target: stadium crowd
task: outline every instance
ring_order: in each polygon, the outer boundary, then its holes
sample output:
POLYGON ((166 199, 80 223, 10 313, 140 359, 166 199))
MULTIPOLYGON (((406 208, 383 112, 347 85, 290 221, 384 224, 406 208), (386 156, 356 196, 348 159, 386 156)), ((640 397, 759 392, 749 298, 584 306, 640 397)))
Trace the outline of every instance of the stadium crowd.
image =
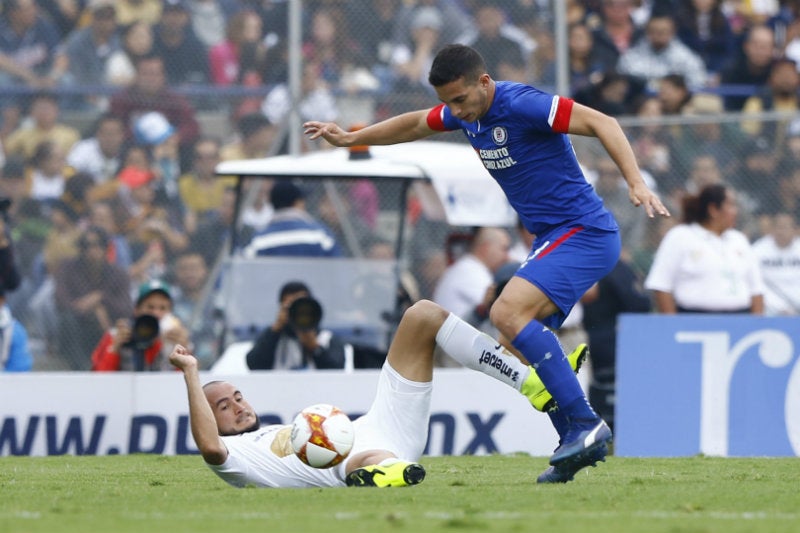
MULTIPOLYGON (((21 278, 18 288, 5 287, 7 308, 28 334, 34 369, 91 369, 93 349, 122 320, 132 318, 144 283, 166 282, 171 317, 179 322, 208 369, 222 348, 214 306, 215 266, 225 252, 235 201, 231 180, 213 175, 219 161, 275 155, 287 151, 285 126, 291 100, 288 88, 288 1, 280 0, 3 0, 0 18, 0 194, 10 202, 1 204, 21 278)), ((790 120, 800 107, 800 0, 567 0, 569 97, 621 119, 649 182, 678 216, 686 195, 698 195, 708 185, 722 184, 734 191, 740 208, 737 226, 754 246, 763 268, 766 314, 800 314, 800 298, 784 281, 800 274, 800 119, 790 120)), ((353 112, 347 101, 370 102, 370 121, 437 103, 426 77, 434 54, 444 43, 461 42, 481 51, 494 78, 519 81, 553 92, 556 84, 553 4, 550 0, 368 0, 305 0, 303 14, 301 119, 349 121, 353 112)), ((343 195, 335 198, 327 191, 307 191, 306 216, 319 220, 344 255, 382 253, 381 211, 396 209, 397 199, 365 180, 345 184, 343 195), (345 232, 342 216, 358 221, 356 240, 345 232)), ((626 262, 641 279, 647 275, 663 236, 681 219, 647 223, 627 201, 623 178, 594 149, 575 143, 587 175, 621 223, 626 262)), ((417 280, 409 299, 432 298, 448 264, 454 260, 447 234, 465 230, 427 219, 414 197, 408 207, 412 227, 410 271, 417 280)), ((262 232, 273 218, 269 181, 246 182, 240 241, 262 232)), ((496 275, 518 238, 511 232, 494 232, 502 241, 490 267, 478 261, 476 300, 467 313, 485 316, 496 275)), ((304 150, 323 148, 312 142, 304 150)))

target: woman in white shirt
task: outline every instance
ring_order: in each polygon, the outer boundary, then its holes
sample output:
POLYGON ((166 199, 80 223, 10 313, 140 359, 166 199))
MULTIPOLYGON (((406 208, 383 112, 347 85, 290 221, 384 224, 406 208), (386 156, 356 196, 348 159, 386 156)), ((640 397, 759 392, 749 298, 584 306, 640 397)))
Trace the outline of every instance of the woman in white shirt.
POLYGON ((705 187, 696 195, 683 198, 683 222, 669 230, 660 244, 645 283, 646 288, 653 291, 656 310, 661 313, 744 313, 763 314, 764 308, 763 296, 764 288, 758 261, 746 235, 734 228, 738 211, 735 191, 721 184, 713 184, 705 187))

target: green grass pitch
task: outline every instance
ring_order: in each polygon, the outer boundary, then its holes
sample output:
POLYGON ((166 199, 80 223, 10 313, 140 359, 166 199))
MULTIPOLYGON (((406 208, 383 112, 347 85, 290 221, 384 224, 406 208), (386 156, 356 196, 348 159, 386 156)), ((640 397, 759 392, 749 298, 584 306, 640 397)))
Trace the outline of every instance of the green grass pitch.
POLYGON ((574 482, 563 485, 536 485, 535 476, 546 467, 546 458, 532 458, 525 455, 423 458, 429 475, 421 485, 408 488, 374 489, 233 489, 222 482, 195 456, 136 456, 0 458, 0 532, 146 532, 150 533, 205 532, 363 532, 492 531, 559 533, 650 532, 796 533, 800 531, 800 458, 714 458, 642 459, 613 457, 597 468, 581 471, 574 482))

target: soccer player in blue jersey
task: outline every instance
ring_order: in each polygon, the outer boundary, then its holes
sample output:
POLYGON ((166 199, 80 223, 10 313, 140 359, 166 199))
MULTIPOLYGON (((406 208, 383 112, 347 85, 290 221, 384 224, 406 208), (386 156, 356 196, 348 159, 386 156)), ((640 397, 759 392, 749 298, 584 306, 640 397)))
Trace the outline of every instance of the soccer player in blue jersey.
POLYGON ((559 445, 550 459, 551 466, 537 478, 539 482, 569 482, 578 470, 604 460, 613 434, 603 420, 592 410, 552 329, 557 329, 586 290, 612 270, 620 254, 619 228, 581 172, 568 134, 597 137, 621 171, 629 187, 631 203, 643 206, 649 217, 670 215, 658 197, 645 185, 628 139, 614 118, 560 96, 549 94, 523 84, 492 80, 480 53, 464 45, 448 45, 437 53, 428 77, 442 103, 433 108, 405 113, 350 133, 335 124, 311 121, 303 125, 309 139, 323 138, 335 146, 380 145, 412 141, 443 131, 462 130, 491 175, 498 182, 526 228, 537 237, 528 256, 492 306, 489 317, 500 332, 505 345, 534 367, 556 404, 533 406, 547 411, 560 437, 559 445))

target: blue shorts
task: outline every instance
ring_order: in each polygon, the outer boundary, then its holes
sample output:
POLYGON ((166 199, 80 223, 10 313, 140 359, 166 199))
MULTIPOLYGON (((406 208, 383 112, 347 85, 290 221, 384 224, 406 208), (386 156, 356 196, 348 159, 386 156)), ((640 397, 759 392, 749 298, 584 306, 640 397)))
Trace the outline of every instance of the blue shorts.
POLYGON ((537 286, 558 307, 560 311, 540 321, 550 328, 558 329, 575 304, 591 286, 611 271, 619 259, 621 248, 619 231, 580 226, 565 226, 542 236, 537 236, 530 253, 515 274, 537 286))

